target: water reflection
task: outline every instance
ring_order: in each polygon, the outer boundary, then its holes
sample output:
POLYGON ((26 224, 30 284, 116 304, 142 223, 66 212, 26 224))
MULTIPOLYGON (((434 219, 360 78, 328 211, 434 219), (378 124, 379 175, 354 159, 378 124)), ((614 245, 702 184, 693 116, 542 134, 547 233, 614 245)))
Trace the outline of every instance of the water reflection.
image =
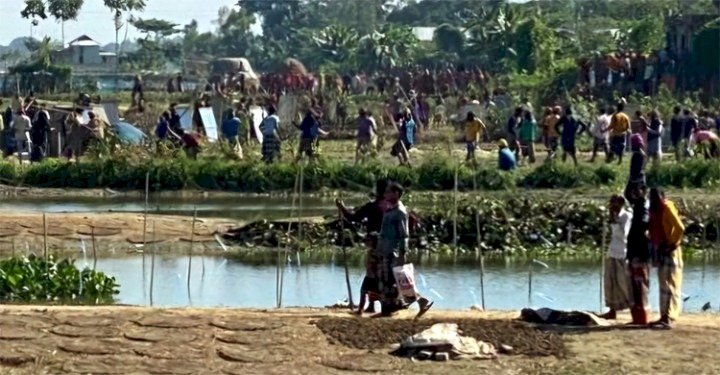
MULTIPOLYGON (((238 307, 275 308, 276 267, 272 265, 250 265, 218 257, 193 257, 193 263, 189 295, 187 287, 187 257, 158 257, 155 263, 153 305, 167 307, 238 307)), ((543 306, 563 309, 600 310, 600 264, 587 264, 551 262, 548 268, 536 267, 533 272, 533 291, 530 306, 537 307, 543 306)), ((334 264, 289 266, 285 269, 283 306, 306 306, 319 307, 333 304, 347 297, 343 266, 334 264)), ((417 267, 417 284, 422 293, 435 299, 437 309, 464 309, 480 304, 481 294, 479 268, 472 266, 423 266, 417 267)), ((485 275, 485 300, 487 309, 517 309, 528 306, 528 268, 525 262, 496 262, 487 265, 485 275)), ((143 258, 98 259, 98 269, 116 277, 121 286, 119 304, 150 305, 149 285, 150 271, 150 257, 146 256, 143 275, 143 258)), ((710 301, 716 309, 720 292, 713 282, 720 279, 720 265, 714 264, 690 264, 685 266, 683 292, 687 299, 685 311, 699 311, 702 305, 710 301)), ((350 273, 355 301, 363 275, 362 268, 352 267, 350 273)), ((658 294, 654 272, 651 283, 651 303, 656 309, 658 294)))

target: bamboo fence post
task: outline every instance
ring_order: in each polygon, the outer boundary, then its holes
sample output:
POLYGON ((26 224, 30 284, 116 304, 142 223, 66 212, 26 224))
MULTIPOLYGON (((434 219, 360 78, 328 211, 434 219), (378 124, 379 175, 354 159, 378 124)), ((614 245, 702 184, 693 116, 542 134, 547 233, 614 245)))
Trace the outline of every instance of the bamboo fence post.
POLYGON ((48 235, 47 232, 47 228, 46 213, 43 213, 43 242, 44 258, 46 262, 48 258, 48 250, 47 239, 48 235))
POLYGON ((12 256, 14 259, 15 255, 15 239, 16 238, 12 237, 11 242, 11 250, 12 256))
POLYGON ((345 227, 344 223, 345 219, 341 211, 339 211, 339 214, 341 226, 341 245, 343 256, 343 262, 345 275, 345 279, 348 293, 348 305, 351 310, 355 308, 352 294, 352 289, 350 281, 348 265, 347 257, 347 253, 345 243, 345 227))
POLYGON ((195 207, 191 225, 190 243, 188 253, 189 253, 188 264, 187 280, 187 284, 188 296, 190 293, 191 273, 193 252, 194 240, 195 224, 197 216, 197 207, 195 207))
POLYGON ((531 307, 532 303, 532 287, 533 271, 532 266, 533 268, 532 259, 528 267, 528 307, 531 307))
POLYGON ((152 225, 153 237, 152 235, 153 248, 151 256, 151 266, 149 292, 150 306, 153 306, 153 298, 154 280, 154 276, 155 256, 157 248, 155 222, 153 222, 152 225))
POLYGON ((456 165, 454 176, 453 204, 453 239, 454 259, 456 262, 458 253, 457 236, 457 231, 458 209, 458 176, 459 168, 457 164, 456 165))
POLYGON ((605 265, 605 261, 604 252, 606 251, 606 247, 607 225, 604 219, 602 222, 601 255, 600 259, 601 259, 600 275, 599 280, 599 301, 600 311, 604 310, 603 309, 604 279, 605 265))
POLYGON ((95 227, 94 224, 91 228, 92 249, 93 253, 93 270, 97 269, 96 268, 97 260, 96 241, 95 232, 95 227))

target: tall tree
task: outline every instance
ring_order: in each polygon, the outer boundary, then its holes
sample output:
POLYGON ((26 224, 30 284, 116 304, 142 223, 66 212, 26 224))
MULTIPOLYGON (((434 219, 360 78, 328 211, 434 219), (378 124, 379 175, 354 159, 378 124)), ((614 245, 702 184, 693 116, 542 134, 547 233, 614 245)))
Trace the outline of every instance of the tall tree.
POLYGON ((139 11, 143 11, 146 5, 145 0, 103 0, 105 6, 114 12, 115 44, 116 67, 115 74, 116 75, 115 82, 116 90, 118 87, 118 71, 120 63, 120 54, 119 31, 123 27, 122 18, 122 12, 139 11))
POLYGON ((79 14, 79 12, 85 0, 25 0, 25 7, 21 12, 21 17, 28 18, 38 17, 42 19, 46 19, 48 13, 61 23, 62 42, 64 46, 64 22, 71 20, 76 20, 79 14))

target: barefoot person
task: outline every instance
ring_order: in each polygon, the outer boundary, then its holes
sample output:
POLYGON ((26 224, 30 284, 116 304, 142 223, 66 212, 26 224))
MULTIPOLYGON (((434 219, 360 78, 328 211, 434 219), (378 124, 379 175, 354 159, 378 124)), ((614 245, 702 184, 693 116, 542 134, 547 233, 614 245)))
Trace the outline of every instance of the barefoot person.
POLYGON ((611 197, 609 204, 609 217, 611 229, 611 236, 608 250, 605 258, 604 281, 605 303, 610 310, 602 316, 606 319, 616 319, 616 312, 629 308, 632 302, 630 290, 630 283, 629 272, 627 264, 627 236, 629 232, 632 218, 632 214, 624 208, 625 200, 621 195, 615 195, 611 197))
POLYGON ((486 128, 485 124, 478 118, 475 115, 472 111, 468 112, 465 124, 466 140, 467 152, 466 161, 475 161, 475 152, 478 142, 482 139, 484 134, 485 134, 486 128))
POLYGON ((659 307, 661 318, 653 324, 670 329, 681 312, 681 292, 683 263, 681 245, 685 229, 674 203, 666 199, 663 192, 657 188, 651 188, 650 193, 650 211, 649 234, 653 257, 653 263, 658 269, 658 280, 660 292, 660 303, 659 307))
POLYGON ((379 260, 374 252, 377 246, 378 236, 385 211, 387 207, 384 195, 387 185, 386 180, 378 180, 376 184, 376 189, 373 200, 369 202, 357 209, 353 210, 346 207, 343 201, 336 199, 336 204, 343 218, 353 223, 364 223, 366 234, 364 241, 369 250, 366 256, 366 275, 363 281, 360 292, 361 298, 359 305, 359 313, 362 313, 365 303, 365 297, 367 294, 369 305, 365 312, 374 312, 374 302, 379 300, 379 294, 377 273, 379 260))
POLYGON ((627 257, 629 264, 632 295, 631 313, 633 324, 646 325, 648 321, 649 306, 648 302, 649 282, 649 264, 650 260, 649 243, 647 234, 649 223, 649 203, 646 198, 647 191, 645 184, 632 182, 627 185, 625 195, 633 209, 631 223, 627 239, 627 257))
MULTIPOLYGON (((378 244, 375 255, 380 259, 379 273, 380 277, 380 288, 382 295, 382 313, 387 317, 404 306, 400 298, 393 273, 393 267, 405 265, 405 258, 408 245, 409 231, 409 217, 407 209, 400 200, 403 194, 403 187, 396 183, 390 183, 387 188, 385 194, 385 199, 389 205, 389 209, 384 214, 379 235, 378 244)), ((417 301, 420 308, 418 317, 422 315, 429 310, 433 303, 416 293, 415 301, 404 301, 409 304, 417 301)))

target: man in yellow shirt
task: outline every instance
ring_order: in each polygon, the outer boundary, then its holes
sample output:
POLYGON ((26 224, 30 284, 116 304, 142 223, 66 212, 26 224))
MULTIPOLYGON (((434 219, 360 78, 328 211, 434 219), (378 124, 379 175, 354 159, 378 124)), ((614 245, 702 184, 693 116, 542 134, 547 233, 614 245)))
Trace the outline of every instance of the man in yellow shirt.
POLYGON ((616 112, 612 115, 609 127, 609 135, 611 152, 608 156, 608 162, 612 161, 614 156, 618 156, 618 164, 622 163, 622 160, 625 148, 627 135, 630 130, 630 118, 623 112, 624 108, 624 102, 618 103, 616 112))
POLYGON ((475 115, 471 110, 467 115, 465 126, 466 136, 467 151, 467 155, 466 160, 470 161, 475 159, 475 151, 477 143, 483 136, 486 130, 486 127, 482 121, 475 117, 475 115))

